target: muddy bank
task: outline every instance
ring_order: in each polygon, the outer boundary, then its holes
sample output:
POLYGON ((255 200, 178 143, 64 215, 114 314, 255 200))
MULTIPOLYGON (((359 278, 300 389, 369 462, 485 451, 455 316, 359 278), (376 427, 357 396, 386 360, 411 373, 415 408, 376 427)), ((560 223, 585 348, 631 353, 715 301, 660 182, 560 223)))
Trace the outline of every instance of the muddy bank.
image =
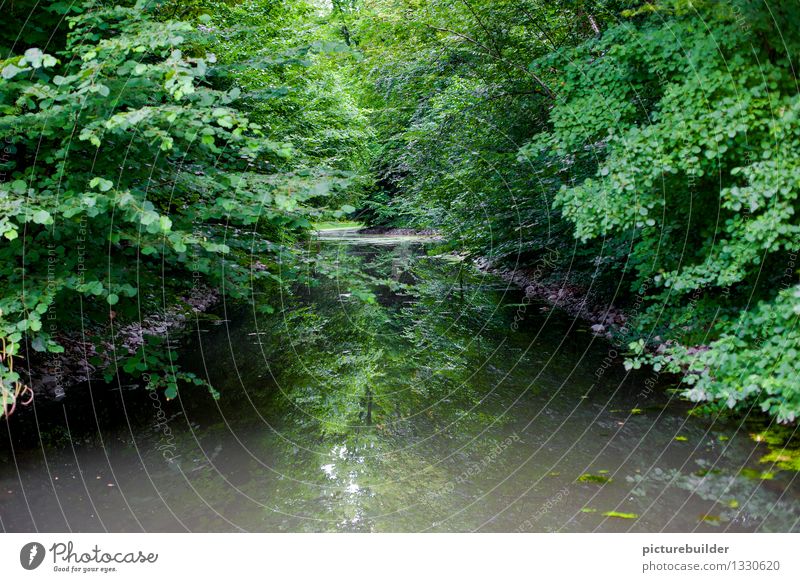
MULTIPOLYGON (((632 306, 626 310, 617 307, 592 296, 585 288, 565 282, 546 281, 545 275, 556 264, 545 257, 534 267, 495 267, 488 259, 480 258, 474 260, 474 264, 479 270, 496 276, 523 289, 527 298, 546 302, 552 307, 563 311, 590 324, 590 330, 596 335, 617 343, 624 341, 630 332, 629 325, 631 318, 642 306, 649 284, 644 284, 633 299, 632 306)), ((669 339, 664 341, 658 336, 647 338, 645 352, 653 354, 664 354, 669 348, 682 347, 691 355, 711 349, 708 345, 683 346, 674 340, 669 339)), ((699 373, 696 371, 690 372, 683 366, 684 373, 699 373)))
POLYGON ((573 316, 591 324, 591 329, 595 334, 611 339, 616 333, 625 332, 629 317, 625 311, 610 304, 606 304, 592 298, 585 288, 562 282, 546 282, 543 276, 547 273, 548 263, 546 257, 536 267, 496 267, 488 259, 478 258, 473 262, 479 270, 496 276, 523 289, 527 298, 540 300, 573 316))
POLYGON ((214 289, 203 286, 197 286, 166 310, 152 314, 139 321, 117 326, 114 321, 115 312, 110 310, 108 322, 87 328, 81 332, 64 333, 55 339, 65 350, 61 353, 41 353, 28 349, 29 360, 23 371, 25 383, 33 389, 34 397, 37 401, 60 400, 65 397, 68 390, 75 385, 100 378, 101 374, 110 366, 115 358, 119 360, 135 353, 143 344, 147 336, 163 337, 183 330, 194 314, 206 312, 219 301, 220 293, 214 289), (108 338, 98 342, 96 338, 108 338))

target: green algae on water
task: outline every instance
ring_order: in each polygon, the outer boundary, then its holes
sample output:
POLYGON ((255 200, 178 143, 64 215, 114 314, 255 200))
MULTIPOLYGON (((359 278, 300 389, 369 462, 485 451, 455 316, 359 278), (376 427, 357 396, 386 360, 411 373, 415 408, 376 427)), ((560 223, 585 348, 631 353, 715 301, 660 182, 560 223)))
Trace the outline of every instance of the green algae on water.
POLYGON ((577 482, 587 483, 604 484, 611 482, 612 480, 611 478, 600 474, 591 474, 587 473, 578 477, 577 482))
POLYGON ((640 516, 635 513, 628 513, 613 511, 608 511, 601 514, 606 517, 625 519, 636 519, 640 516))

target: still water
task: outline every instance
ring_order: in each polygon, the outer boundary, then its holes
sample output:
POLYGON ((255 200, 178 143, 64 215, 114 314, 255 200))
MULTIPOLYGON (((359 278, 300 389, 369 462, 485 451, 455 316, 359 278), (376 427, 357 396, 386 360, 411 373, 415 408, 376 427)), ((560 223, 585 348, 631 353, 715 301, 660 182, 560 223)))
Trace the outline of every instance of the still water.
POLYGON ((174 401, 157 400, 135 386, 109 387, 97 384, 75 387, 62 403, 43 403, 2 423, 0 450, 0 528, 8 531, 800 531, 800 481, 755 434, 763 428, 736 421, 691 415, 691 405, 671 395, 670 380, 648 371, 626 372, 614 354, 625 350, 592 335, 585 324, 535 302, 525 302, 519 291, 448 256, 436 255, 436 243, 412 237, 367 236, 344 230, 325 233, 308 246, 307 283, 284 295, 272 314, 222 305, 213 317, 200 318, 181 341, 184 366, 209 379, 222 396, 215 402, 203 388, 184 387, 174 401))

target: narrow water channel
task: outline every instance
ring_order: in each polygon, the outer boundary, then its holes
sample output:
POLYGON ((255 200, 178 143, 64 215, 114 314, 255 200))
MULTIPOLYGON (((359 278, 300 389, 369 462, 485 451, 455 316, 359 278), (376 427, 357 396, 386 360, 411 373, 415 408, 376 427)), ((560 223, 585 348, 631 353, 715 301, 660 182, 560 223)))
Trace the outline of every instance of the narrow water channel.
POLYGON ((798 531, 800 492, 795 473, 768 461, 769 448, 751 437, 760 427, 690 414, 692 406, 670 393, 670 380, 646 371, 626 372, 614 354, 624 350, 590 334, 588 326, 542 304, 523 301, 521 292, 490 276, 477 273, 454 258, 435 254, 436 243, 412 237, 383 237, 331 231, 310 244, 308 252, 323 258, 309 263, 307 284, 284 296, 271 315, 222 306, 214 318, 202 318, 182 342, 185 365, 210 380, 223 396, 216 402, 201 388, 183 388, 175 401, 156 400, 133 386, 114 390, 98 385, 76 387, 62 403, 42 403, 3 422, 0 450, 0 525, 4 531, 694 531, 798 531))

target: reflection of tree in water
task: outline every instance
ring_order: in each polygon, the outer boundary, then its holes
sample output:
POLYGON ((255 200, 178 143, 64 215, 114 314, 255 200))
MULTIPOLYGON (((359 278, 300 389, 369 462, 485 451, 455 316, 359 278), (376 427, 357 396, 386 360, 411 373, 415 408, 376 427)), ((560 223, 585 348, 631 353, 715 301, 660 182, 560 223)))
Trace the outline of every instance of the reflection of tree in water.
POLYGON ((498 384, 483 362, 498 347, 501 328, 492 310, 497 301, 468 277, 459 277, 460 263, 434 260, 419 254, 419 248, 400 247, 373 249, 357 246, 347 253, 326 247, 318 264, 314 284, 296 294, 297 305, 283 311, 283 351, 274 368, 278 373, 282 442, 268 445, 278 447, 276 471, 292 479, 293 499, 281 511, 306 514, 311 506, 322 521, 303 522, 300 529, 361 530, 381 529, 379 515, 390 515, 391 529, 401 529, 406 515, 410 530, 421 505, 433 519, 450 515, 458 507, 459 495, 436 494, 451 484, 453 471, 473 456, 479 458, 496 444, 491 438, 472 438, 501 419, 484 400, 498 384))
POLYGON ((342 253, 340 249, 331 249, 321 262, 335 267, 321 267, 313 287, 299 296, 304 305, 287 311, 284 316, 287 346, 281 365, 280 385, 289 387, 286 396, 292 407, 291 417, 306 428, 314 427, 323 435, 362 434, 373 430, 411 431, 407 417, 425 415, 431 423, 443 426, 486 419, 480 405, 494 383, 485 374, 483 358, 497 348, 486 337, 497 337, 497 322, 492 321, 492 301, 476 284, 464 295, 458 281, 461 264, 430 260, 424 256, 415 256, 403 246, 377 252, 342 253))

